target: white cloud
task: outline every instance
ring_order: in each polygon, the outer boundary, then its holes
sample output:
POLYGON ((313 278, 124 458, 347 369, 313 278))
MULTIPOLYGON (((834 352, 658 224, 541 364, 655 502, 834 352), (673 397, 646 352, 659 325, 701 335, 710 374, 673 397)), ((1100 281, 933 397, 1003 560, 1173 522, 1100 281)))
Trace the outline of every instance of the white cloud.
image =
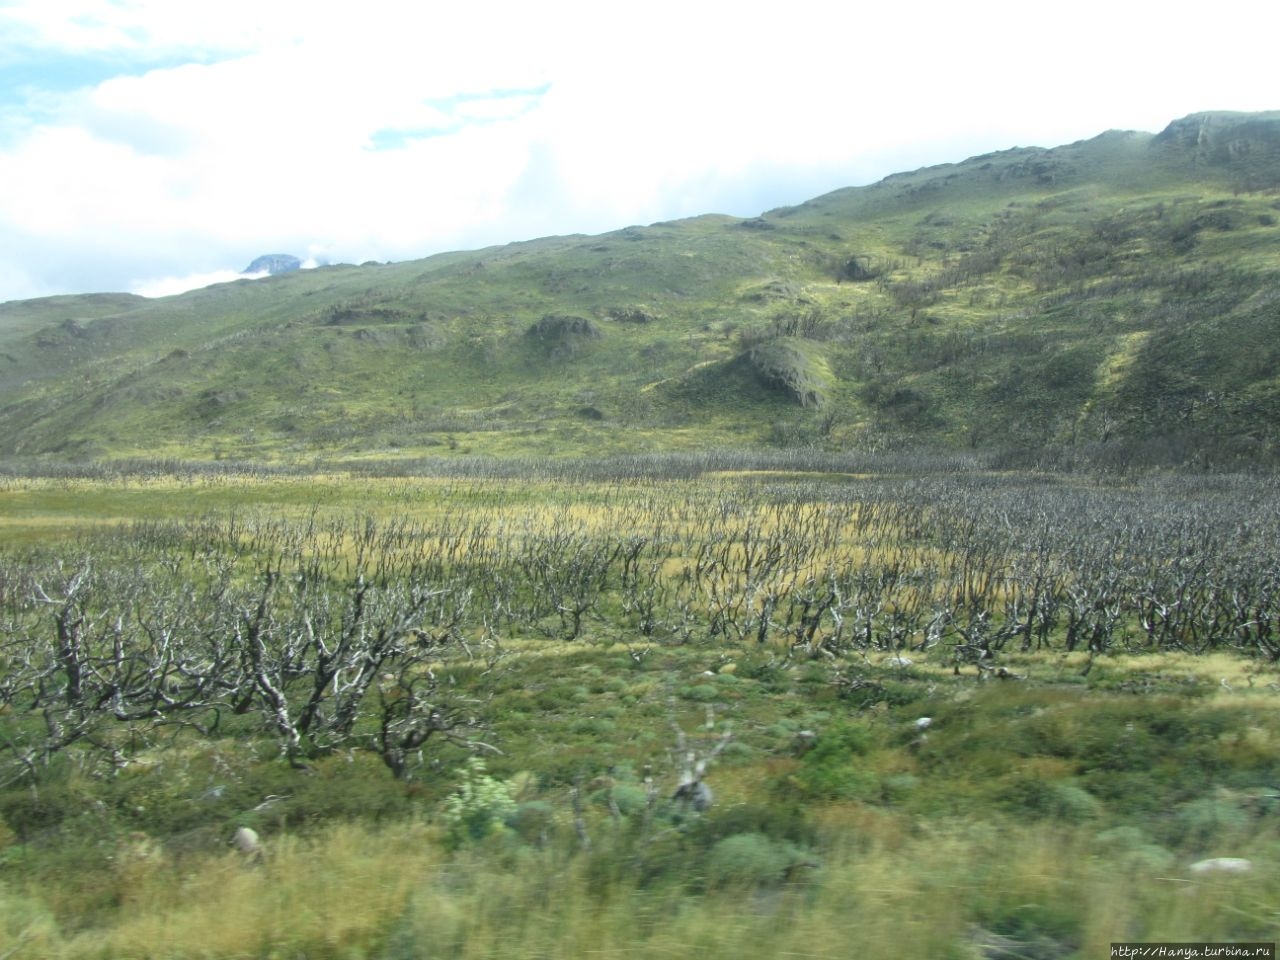
POLYGON ((180 277, 169 277, 139 281, 132 284, 129 292, 149 298, 158 298, 176 295, 215 284, 241 280, 252 280, 264 278, 270 274, 265 272, 248 274, 241 274, 231 270, 219 270, 210 272, 192 274, 180 277))
POLYGON ((311 4, 285 0, 262 4, 256 0, 222 0, 217 4, 180 4, 165 0, 9 0, 3 10, 4 17, 18 31, 21 40, 32 47, 70 51, 126 51, 150 53, 158 49, 241 50, 282 43, 298 38, 311 4))
POLYGON ((71 92, 33 73, 25 85, 31 109, 5 108, 10 140, 0 148, 0 223, 8 256, 39 250, 0 273, 0 299, 100 282, 108 267, 118 289, 138 277, 203 275, 273 249, 350 261, 397 259, 550 233, 586 232, 710 211, 746 214, 903 169, 1019 144, 1055 145, 1117 127, 1157 130, 1176 116, 1203 109, 1275 109, 1269 45, 1280 14, 1239 0, 1218 3, 1213 19, 1242 24, 1230 45, 1218 44, 1175 5, 1154 18, 1141 7, 1085 0, 1059 11, 997 0, 871 7, 798 0, 765 13, 735 4, 669 2, 627 7, 569 2, 434 5, 368 0, 357 8, 282 0, 193 5, 161 0, 15 0, 0 9, 0 58, 57 51, 58 59, 106 55, 136 67, 71 92))

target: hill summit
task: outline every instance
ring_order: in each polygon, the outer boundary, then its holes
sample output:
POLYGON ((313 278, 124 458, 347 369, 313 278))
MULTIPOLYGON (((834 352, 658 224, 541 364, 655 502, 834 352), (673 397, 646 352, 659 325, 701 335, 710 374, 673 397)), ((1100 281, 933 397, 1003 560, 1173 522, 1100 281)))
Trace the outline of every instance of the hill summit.
POLYGON ((280 460, 410 460, 426 456, 595 456, 713 448, 866 451, 926 448, 980 454, 1000 463, 1131 463, 1232 468, 1280 461, 1280 112, 1183 117, 1158 134, 1118 131, 1054 148, 1016 148, 892 176, 747 218, 710 215, 586 236, 553 237, 393 264, 335 265, 301 272, 296 258, 273 254, 249 265, 275 274, 154 301, 109 294, 0 305, 0 457, 70 459, 146 456, 280 460))
POLYGON ((266 273, 270 275, 274 275, 291 272, 300 269, 302 265, 301 261, 296 257, 288 254, 270 254, 257 257, 241 273, 250 274, 266 273))

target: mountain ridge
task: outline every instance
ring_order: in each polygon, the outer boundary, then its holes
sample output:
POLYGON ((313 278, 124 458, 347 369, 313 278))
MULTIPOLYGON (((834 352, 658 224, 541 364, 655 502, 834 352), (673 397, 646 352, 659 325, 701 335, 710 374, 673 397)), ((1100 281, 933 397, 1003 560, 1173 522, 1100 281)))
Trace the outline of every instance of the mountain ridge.
POLYGON ((610 454, 722 446, 871 450, 913 447, 997 451, 1039 461, 1085 459, 1224 467, 1273 463, 1278 453, 1280 339, 1280 113, 1209 112, 1176 119, 1158 134, 1114 130, 1056 148, 1017 147, 888 177, 747 218, 709 215, 583 236, 548 237, 392 264, 338 265, 225 284, 151 302, 112 293, 0 304, 0 457, 62 460, 144 455, 272 460, 610 454))

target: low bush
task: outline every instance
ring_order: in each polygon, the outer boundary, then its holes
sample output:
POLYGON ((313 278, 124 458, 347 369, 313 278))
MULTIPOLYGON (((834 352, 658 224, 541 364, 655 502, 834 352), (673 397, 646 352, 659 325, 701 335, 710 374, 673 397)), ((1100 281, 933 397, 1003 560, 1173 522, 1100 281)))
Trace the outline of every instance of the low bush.
POLYGON ((801 851, 792 844, 758 833, 742 833, 727 837, 717 842, 708 853, 705 865, 707 883, 710 888, 731 887, 769 887, 779 885, 793 868, 808 861, 801 851))
POLYGON ((820 800, 870 800, 879 798, 881 791, 879 775, 868 765, 867 758, 877 747, 876 735, 868 725, 850 722, 842 723, 837 722, 818 732, 812 748, 802 755, 798 769, 777 786, 785 792, 794 792, 805 798, 820 800))
POLYGON ((484 761, 478 757, 472 757, 465 764, 457 790, 446 799, 443 817, 450 845, 456 848, 467 844, 481 841, 503 830, 509 820, 517 814, 518 809, 509 784, 487 775, 484 761))

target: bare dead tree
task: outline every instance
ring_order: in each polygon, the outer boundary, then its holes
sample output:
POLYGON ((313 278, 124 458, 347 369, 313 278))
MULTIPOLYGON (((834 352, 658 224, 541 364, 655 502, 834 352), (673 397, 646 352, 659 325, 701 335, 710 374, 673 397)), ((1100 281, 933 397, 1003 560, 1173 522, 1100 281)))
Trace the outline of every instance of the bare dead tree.
MULTIPOLYGON (((672 726, 676 736, 675 757, 679 771, 679 781, 671 798, 683 809, 702 814, 711 807, 715 796, 705 780, 710 764, 725 748, 732 739, 732 731, 727 728, 709 744, 691 747, 686 732, 672 719, 672 726)), ((713 708, 708 704, 705 728, 709 734, 714 731, 715 723, 713 708)))
POLYGON ((419 662, 399 662, 397 672, 384 674, 376 687, 376 706, 378 725, 376 748, 382 760, 397 779, 410 779, 415 769, 423 765, 422 749, 433 737, 473 753, 486 752, 501 754, 500 748, 477 738, 482 726, 476 716, 477 701, 450 693, 434 671, 419 662))

